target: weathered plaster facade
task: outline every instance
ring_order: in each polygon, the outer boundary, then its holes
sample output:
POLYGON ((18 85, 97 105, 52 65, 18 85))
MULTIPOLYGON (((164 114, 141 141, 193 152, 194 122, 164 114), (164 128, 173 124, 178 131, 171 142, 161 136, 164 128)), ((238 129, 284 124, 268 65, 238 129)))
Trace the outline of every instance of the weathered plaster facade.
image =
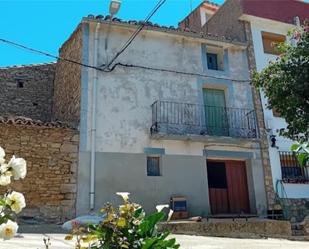
MULTIPOLYGON (((138 67, 117 66, 112 72, 108 73, 86 69, 82 71, 81 111, 80 134, 80 167, 78 177, 77 214, 89 212, 91 127, 92 113, 92 90, 94 79, 97 79, 96 143, 95 184, 95 210, 99 209, 105 202, 117 202, 117 197, 113 194, 118 191, 127 191, 132 193, 133 200, 142 203, 148 211, 153 211, 157 203, 167 203, 172 195, 184 195, 188 199, 190 215, 206 215, 210 214, 206 163, 206 159, 227 159, 247 161, 251 211, 260 214, 265 214, 267 208, 264 184, 264 177, 258 139, 242 139, 207 137, 200 136, 196 141, 189 138, 150 137, 150 129, 152 122, 151 105, 158 100, 166 100, 179 102, 203 104, 203 88, 224 89, 227 107, 246 108, 253 108, 252 92, 248 80, 249 76, 245 44, 235 44, 213 39, 208 39, 184 32, 163 32, 159 29, 145 28, 118 60, 123 64, 130 64, 138 67), (224 51, 224 71, 209 70, 205 67, 204 48, 211 45, 222 47, 224 51), (162 165, 162 177, 149 177, 146 173, 147 150, 162 149, 165 153, 161 155, 162 165), (161 69, 184 72, 193 72, 201 76, 162 71, 161 69), (220 152, 211 154, 205 152, 214 150, 220 152), (235 158, 234 152, 244 152, 235 158), (144 67, 157 69, 152 70, 144 67)), ((94 19, 83 19, 83 62, 92 63, 97 55, 98 66, 108 62, 128 38, 134 30, 136 26, 113 23, 107 36, 108 22, 94 19), (95 31, 98 22, 100 22, 98 37, 98 51, 94 51, 95 31), (105 51, 105 44, 106 39, 108 43, 105 51)))
POLYGON ((6 67, 0 67, 0 115, 5 116, 23 116, 44 121, 50 121, 51 117, 53 93, 53 84, 56 65, 55 63, 49 63, 45 64, 29 65, 6 67))
MULTIPOLYGON (((62 128, 60 124, 54 123, 44 123, 27 119, 17 118, 18 119, 10 118, 12 119, 1 118, 0 123, 0 146, 4 148, 7 160, 13 155, 24 158, 27 163, 27 175, 25 179, 18 181, 13 181, 11 185, 12 189, 21 192, 25 195, 26 203, 26 207, 20 215, 37 219, 42 219, 46 221, 58 222, 75 217, 75 206, 77 183, 78 148, 79 138, 78 131, 67 128, 62 128)), ((2 186, 1 191, 5 189, 2 186)))

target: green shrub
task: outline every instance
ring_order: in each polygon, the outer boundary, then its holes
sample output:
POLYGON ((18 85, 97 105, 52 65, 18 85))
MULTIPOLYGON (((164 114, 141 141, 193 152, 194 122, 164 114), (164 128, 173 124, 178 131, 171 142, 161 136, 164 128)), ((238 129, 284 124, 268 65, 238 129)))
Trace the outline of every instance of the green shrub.
MULTIPOLYGON (((122 196, 124 204, 116 208, 110 204, 106 204, 104 208, 101 210, 104 219, 99 225, 89 225, 85 230, 81 229, 74 231, 78 236, 78 242, 79 246, 81 241, 89 243, 90 248, 113 249, 121 249, 125 248, 132 249, 171 249, 180 247, 176 242, 176 240, 167 238, 170 232, 159 232, 157 225, 159 222, 164 220, 166 215, 162 210, 165 206, 163 205, 157 207, 157 212, 150 215, 146 216, 143 208, 139 205, 131 202, 128 197, 129 193, 116 193, 122 196)), ((72 240, 72 236, 66 238, 72 240)), ((171 210, 169 216, 172 214, 171 210)))

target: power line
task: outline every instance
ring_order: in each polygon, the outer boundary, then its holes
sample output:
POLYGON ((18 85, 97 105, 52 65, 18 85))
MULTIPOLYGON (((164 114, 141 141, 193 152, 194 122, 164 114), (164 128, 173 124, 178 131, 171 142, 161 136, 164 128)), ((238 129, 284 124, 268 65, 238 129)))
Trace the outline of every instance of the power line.
MULTIPOLYGON (((122 47, 110 61, 103 69, 104 70, 109 69, 110 65, 122 54, 133 41, 136 37, 139 34, 146 24, 150 19, 158 10, 166 1, 167 0, 159 0, 155 7, 153 9, 148 15, 143 22, 138 28, 139 29, 135 30, 128 40, 126 41, 122 47)), ((103 66, 102 64, 101 67, 103 66)))
POLYGON ((103 71, 102 68, 81 63, 77 61, 65 58, 58 56, 53 55, 49 53, 28 47, 27 46, 16 43, 2 38, 0 38, 0 41, 7 44, 11 45, 20 49, 26 50, 31 52, 49 57, 59 60, 65 61, 71 63, 72 63, 85 67, 95 69, 101 71, 103 71))
MULTIPOLYGON (((113 71, 119 66, 130 68, 137 68, 147 70, 165 72, 179 74, 190 76, 196 76, 206 78, 210 78, 222 80, 229 80, 235 82, 250 82, 250 80, 234 79, 222 77, 214 76, 198 73, 192 72, 188 72, 175 70, 162 68, 150 67, 139 65, 119 63, 114 64, 112 68, 107 71, 101 68, 86 64, 73 60, 54 55, 29 47, 1 38, 0 37, 0 41, 18 48, 49 57, 60 60, 79 65, 88 68, 94 69, 105 73, 109 73, 113 71)), ((106 65, 101 65, 104 66, 106 65)))
POLYGON ((212 78, 222 80, 229 80, 235 82, 245 82, 249 83, 250 81, 251 80, 234 79, 222 77, 213 76, 199 73, 188 72, 175 70, 162 68, 158 68, 143 66, 141 65, 125 64, 119 62, 119 63, 114 64, 114 66, 107 72, 111 72, 118 66, 120 66, 130 68, 136 68, 148 70, 166 72, 180 74, 190 76, 197 76, 205 78, 212 78))

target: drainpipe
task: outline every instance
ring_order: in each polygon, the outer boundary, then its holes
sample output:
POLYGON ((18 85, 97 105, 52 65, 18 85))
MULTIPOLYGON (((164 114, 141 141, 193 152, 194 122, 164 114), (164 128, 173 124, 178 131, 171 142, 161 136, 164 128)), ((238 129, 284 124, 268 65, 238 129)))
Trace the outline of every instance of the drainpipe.
MULTIPOLYGON (((90 210, 94 210, 95 204, 95 164, 96 142, 96 116, 97 94, 97 89, 98 73, 96 69, 93 69, 93 73, 94 77, 92 88, 92 112, 91 133, 91 149, 90 180, 90 210)), ((100 23, 96 23, 95 35, 94 46, 94 50, 93 66, 97 66, 98 52, 98 33, 100 25, 100 23)))

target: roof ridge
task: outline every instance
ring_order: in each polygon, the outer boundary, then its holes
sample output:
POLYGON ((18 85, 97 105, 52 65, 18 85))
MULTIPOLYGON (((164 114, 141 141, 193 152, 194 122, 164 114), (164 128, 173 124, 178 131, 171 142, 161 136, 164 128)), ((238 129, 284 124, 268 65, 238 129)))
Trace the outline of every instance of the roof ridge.
POLYGON ((30 67, 40 66, 49 65, 55 64, 58 62, 45 62, 45 63, 29 64, 21 64, 6 66, 0 66, 0 70, 5 69, 17 68, 30 67))
MULTIPOLYGON (((149 21, 145 24, 145 28, 149 27, 152 28, 157 29, 161 31, 167 32, 168 31, 175 33, 180 33, 193 35, 200 38, 211 39, 217 41, 229 43, 233 43, 242 44, 243 46, 244 43, 235 39, 230 38, 232 37, 219 36, 216 34, 206 33, 202 31, 203 32, 198 32, 191 30, 187 28, 181 28, 173 26, 169 26, 161 25, 149 21)), ((118 18, 113 18, 110 23, 110 18, 111 18, 108 14, 107 16, 99 15, 95 16, 91 14, 86 17, 83 18, 83 20, 88 21, 95 21, 108 24, 123 24, 133 26, 144 24, 145 22, 144 21, 130 20, 125 20, 118 18)))

